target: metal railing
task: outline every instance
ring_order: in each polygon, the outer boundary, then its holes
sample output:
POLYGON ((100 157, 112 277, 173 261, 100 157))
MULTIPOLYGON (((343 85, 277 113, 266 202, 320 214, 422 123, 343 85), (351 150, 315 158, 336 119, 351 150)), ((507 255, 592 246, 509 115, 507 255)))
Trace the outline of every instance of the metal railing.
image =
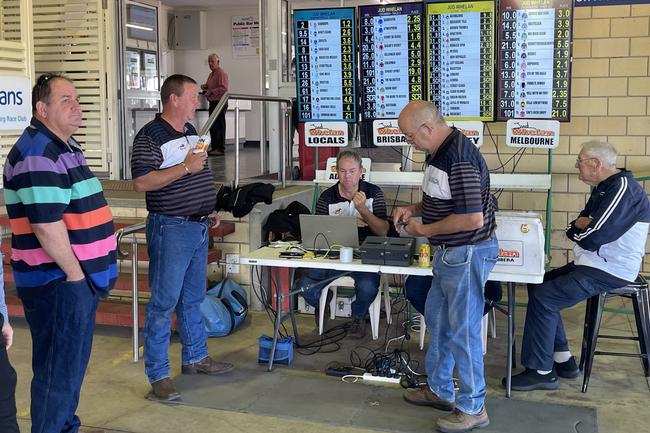
POLYGON ((132 235, 131 247, 132 283, 132 313, 133 317, 132 328, 132 340, 133 362, 139 361, 139 320, 138 275, 138 239, 135 235, 146 227, 146 222, 141 222, 128 227, 122 228, 115 232, 117 247, 117 253, 122 258, 128 257, 128 253, 121 250, 120 244, 123 237, 130 234, 132 235))
MULTIPOLYGON (((280 156, 280 168, 278 174, 278 180, 282 183, 282 187, 286 188, 286 171, 288 159, 290 152, 288 148, 291 142, 290 137, 290 130, 291 106, 292 102, 291 98, 259 95, 237 94, 225 93, 203 126, 199 130, 200 137, 207 133, 221 111, 225 109, 229 99, 249 101, 259 101, 263 103, 270 102, 276 102, 280 104, 279 116, 280 156)), ((235 188, 239 186, 240 178, 240 154, 239 145, 240 141, 239 120, 240 109, 236 104, 235 111, 235 177, 233 182, 235 188)), ((262 169, 264 169, 264 158, 266 150, 266 134, 262 133, 264 141, 260 140, 260 156, 262 169)))

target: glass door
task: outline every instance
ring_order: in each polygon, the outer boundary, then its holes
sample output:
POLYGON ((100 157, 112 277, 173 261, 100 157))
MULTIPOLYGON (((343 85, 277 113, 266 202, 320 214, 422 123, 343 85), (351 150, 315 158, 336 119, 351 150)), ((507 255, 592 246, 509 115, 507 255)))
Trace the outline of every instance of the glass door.
POLYGON ((160 111, 160 101, 158 15, 157 7, 128 0, 117 2, 119 19, 120 61, 121 90, 120 94, 121 116, 121 178, 126 179, 131 178, 130 160, 132 151, 133 140, 138 131, 160 111))

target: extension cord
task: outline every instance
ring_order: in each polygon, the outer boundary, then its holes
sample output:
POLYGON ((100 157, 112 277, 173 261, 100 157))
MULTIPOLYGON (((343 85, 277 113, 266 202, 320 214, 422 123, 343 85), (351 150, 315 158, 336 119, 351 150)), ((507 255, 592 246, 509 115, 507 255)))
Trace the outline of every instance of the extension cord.
POLYGON ((363 381, 376 382, 399 384, 400 382, 400 378, 389 377, 383 376, 376 376, 370 373, 364 373, 362 377, 363 381))

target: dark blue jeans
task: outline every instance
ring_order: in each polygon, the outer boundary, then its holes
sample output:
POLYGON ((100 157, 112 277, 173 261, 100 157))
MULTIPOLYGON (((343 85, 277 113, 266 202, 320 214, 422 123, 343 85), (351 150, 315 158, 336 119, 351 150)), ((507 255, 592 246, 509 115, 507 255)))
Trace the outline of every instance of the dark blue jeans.
MULTIPOLYGON (((370 305, 374 300, 377 294, 380 280, 380 275, 366 272, 353 272, 348 275, 354 280, 356 299, 351 305, 352 317, 360 320, 364 318, 370 305)), ((320 295, 323 289, 328 283, 323 283, 319 284, 319 282, 343 273, 344 272, 331 269, 305 269, 303 275, 298 284, 301 288, 312 286, 302 293, 302 294, 307 303, 313 307, 318 308, 320 295)))
MULTIPOLYGON (((16 417, 15 392, 17 380, 17 375, 8 358, 6 347, 0 337, 0 432, 5 433, 19 433, 16 417)), ((4 321, 4 316, 0 313, 0 328, 2 328, 4 321)))
POLYGON ((67 282, 59 280, 46 286, 19 290, 19 296, 24 306, 25 315, 31 332, 33 349, 32 358, 33 379, 31 385, 31 405, 32 433, 77 433, 80 425, 80 420, 75 413, 78 405, 80 391, 91 351, 98 298, 85 279, 77 282, 67 282))
POLYGON ((208 232, 207 222, 194 222, 180 218, 150 213, 147 222, 147 241, 150 260, 149 267, 149 283, 151 290, 151 298, 147 307, 143 332, 144 342, 144 358, 145 370, 150 383, 169 377, 169 367, 168 350, 171 331, 172 313, 176 313, 178 328, 182 346, 182 365, 198 362, 208 356, 207 337, 199 307, 205 297, 206 287, 208 232))
POLYGON ((566 265, 546 273, 542 284, 528 284, 528 301, 522 345, 521 362, 527 368, 539 370, 551 370, 553 366, 553 353, 557 351, 569 351, 569 346, 560 314, 561 310, 572 306, 581 301, 606 291, 625 286, 628 283, 594 268, 576 267, 572 262, 566 265))

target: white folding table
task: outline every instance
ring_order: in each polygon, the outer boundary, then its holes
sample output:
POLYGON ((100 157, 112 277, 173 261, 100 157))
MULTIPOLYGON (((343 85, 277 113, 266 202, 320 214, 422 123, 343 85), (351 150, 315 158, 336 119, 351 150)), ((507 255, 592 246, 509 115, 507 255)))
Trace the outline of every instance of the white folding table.
MULTIPOLYGON (((338 260, 326 259, 279 258, 280 251, 286 250, 286 247, 277 248, 263 247, 240 257, 240 264, 252 266, 284 267, 292 270, 290 278, 291 284, 293 284, 293 272, 298 268, 308 268, 333 269, 345 272, 350 272, 354 271, 402 275, 431 275, 431 268, 423 268, 416 265, 406 266, 398 266, 363 264, 358 258, 349 263, 343 263, 338 260)), ((489 276, 490 280, 498 281, 507 283, 508 304, 506 309, 499 305, 493 306, 508 317, 506 384, 506 396, 511 397, 511 378, 515 355, 514 323, 515 319, 515 283, 542 283, 544 274, 530 274, 499 272, 492 272, 489 276)), ((281 324, 290 317, 297 345, 299 343, 299 336, 295 319, 293 300, 293 296, 301 290, 290 290, 288 294, 283 294, 280 288, 279 273, 276 273, 276 316, 274 327, 273 343, 270 356, 268 371, 272 370, 274 356, 281 324), (288 296, 290 301, 288 312, 282 313, 282 300, 288 296)))

